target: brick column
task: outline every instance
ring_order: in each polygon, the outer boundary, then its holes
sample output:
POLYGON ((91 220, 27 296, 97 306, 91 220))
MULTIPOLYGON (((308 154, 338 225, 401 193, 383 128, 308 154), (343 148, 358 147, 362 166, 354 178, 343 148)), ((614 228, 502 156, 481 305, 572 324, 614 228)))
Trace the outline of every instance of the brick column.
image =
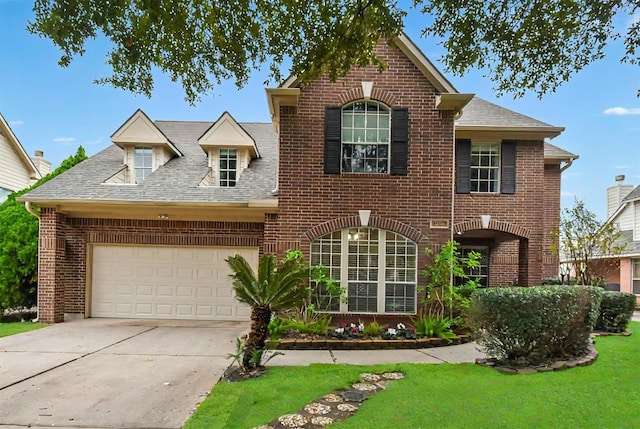
POLYGON ((65 231, 65 217, 52 208, 42 208, 40 221, 39 242, 38 287, 38 313, 39 321, 43 323, 58 323, 64 321, 64 291, 65 231))

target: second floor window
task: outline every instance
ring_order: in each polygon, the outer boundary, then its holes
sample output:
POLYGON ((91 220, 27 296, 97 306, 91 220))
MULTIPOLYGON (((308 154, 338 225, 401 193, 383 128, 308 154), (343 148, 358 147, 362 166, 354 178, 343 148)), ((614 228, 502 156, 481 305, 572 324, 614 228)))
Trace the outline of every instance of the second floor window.
POLYGON ((471 148, 470 185, 470 192, 486 192, 495 193, 499 192, 500 160, 500 144, 496 143, 472 143, 471 148))
POLYGON ((135 175, 134 179, 136 184, 141 183, 152 171, 152 166, 153 152, 152 148, 148 147, 136 147, 134 151, 134 169, 135 175))
POLYGON ((389 173, 390 140, 390 112, 388 108, 380 103, 359 101, 350 104, 342 108, 342 172, 369 173, 389 173))
POLYGON ((236 185, 237 175, 237 149, 220 149, 219 156, 219 178, 220 176, 219 186, 224 187, 232 187, 236 185))
POLYGON ((471 141, 470 139, 456 139, 456 192, 460 194, 479 193, 493 194, 498 193, 507 195, 516 193, 516 180, 517 142, 510 140, 504 140, 500 143, 496 142, 471 141))

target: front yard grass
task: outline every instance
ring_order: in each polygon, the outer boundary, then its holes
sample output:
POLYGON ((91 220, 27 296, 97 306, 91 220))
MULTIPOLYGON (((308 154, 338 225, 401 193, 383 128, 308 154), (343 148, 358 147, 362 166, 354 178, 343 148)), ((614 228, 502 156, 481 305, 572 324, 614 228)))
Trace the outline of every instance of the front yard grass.
MULTIPOLYGON (((295 412, 307 404, 334 390, 348 387, 363 372, 403 371, 407 378, 390 383, 387 389, 365 401, 354 416, 330 427, 339 429, 350 428, 526 428, 533 427, 556 428, 576 428, 635 427, 640 421, 640 410, 637 401, 640 396, 640 323, 632 322, 629 330, 635 334, 629 337, 614 336, 596 338, 596 347, 600 355, 594 365, 556 372, 527 375, 506 375, 489 368, 468 364, 405 364, 362 366, 321 364, 304 367, 270 367, 265 376, 239 383, 219 382, 184 428, 249 428, 265 424, 282 415, 295 412)), ((277 366, 277 358, 270 362, 277 366)))
POLYGON ((31 322, 17 322, 15 323, 0 323, 0 337, 4 337, 30 331, 46 327, 49 325, 31 322))

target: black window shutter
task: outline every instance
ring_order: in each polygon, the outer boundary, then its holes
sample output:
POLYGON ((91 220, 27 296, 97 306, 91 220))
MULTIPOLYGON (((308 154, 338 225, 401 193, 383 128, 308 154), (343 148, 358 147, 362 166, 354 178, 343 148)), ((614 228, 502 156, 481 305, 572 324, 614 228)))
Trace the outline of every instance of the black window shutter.
POLYGON ((393 108, 391 114, 391 164, 390 171, 391 175, 407 175, 408 167, 408 132, 409 124, 408 109, 404 108, 393 108))
POLYGON ((325 131, 324 154, 324 173, 329 174, 339 174, 341 166, 341 116, 342 112, 340 107, 326 107, 325 112, 325 131))
POLYGON ((466 194, 470 193, 470 174, 471 152, 471 140, 467 139, 456 139, 456 193, 466 194))
POLYGON ((501 149, 502 166, 501 179, 501 192, 504 194, 515 194, 516 188, 516 141, 503 141, 501 149))

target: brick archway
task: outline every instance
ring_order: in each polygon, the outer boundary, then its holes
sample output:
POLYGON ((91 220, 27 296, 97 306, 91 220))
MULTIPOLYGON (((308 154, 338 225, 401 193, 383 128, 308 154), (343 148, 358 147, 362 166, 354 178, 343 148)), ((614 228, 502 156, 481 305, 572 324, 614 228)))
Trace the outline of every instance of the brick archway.
MULTIPOLYGON (((368 227, 377 228, 394 232, 408 238, 417 244, 426 239, 426 236, 419 230, 406 224, 397 221, 392 219, 382 218, 375 216, 370 216, 368 227)), ((362 226, 361 221, 359 216, 355 215, 346 217, 338 218, 322 223, 310 229, 303 234, 303 238, 310 242, 315 239, 335 231, 347 228, 358 227, 362 226)))
POLYGON ((487 228, 483 228, 482 224, 480 219, 461 222, 454 225, 454 234, 462 234, 465 232, 473 230, 480 230, 484 229, 498 231, 510 234, 518 237, 529 239, 531 234, 531 230, 525 227, 506 222, 498 221, 492 219, 490 220, 487 228))
MULTIPOLYGON (((364 100, 363 91, 361 87, 355 87, 338 94, 338 103, 342 106, 354 101, 364 100)), ((373 87, 370 99, 381 102, 392 108, 396 103, 396 97, 391 93, 383 89, 373 87)))

